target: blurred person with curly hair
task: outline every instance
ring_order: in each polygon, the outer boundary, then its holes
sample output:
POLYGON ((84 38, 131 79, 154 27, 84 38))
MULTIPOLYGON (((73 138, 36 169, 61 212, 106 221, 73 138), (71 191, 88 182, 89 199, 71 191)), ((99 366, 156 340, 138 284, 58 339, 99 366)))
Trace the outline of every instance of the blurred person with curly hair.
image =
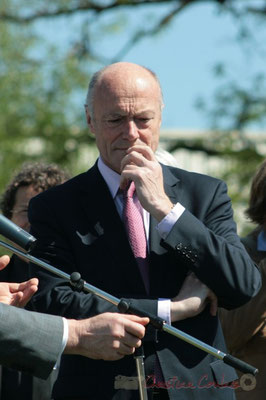
MULTIPOLYGON (((23 164, 19 171, 15 173, 14 177, 7 186, 1 198, 1 203, 0 203, 2 214, 23 229, 29 231, 30 227, 28 219, 28 206, 30 199, 39 193, 64 182, 69 179, 69 173, 53 163, 49 164, 38 162, 28 162, 23 164)), ((52 387, 58 373, 55 369, 46 381, 8 368, 2 368, 0 395, 1 400, 47 400, 51 398, 51 393, 52 387)), ((7 268, 0 272, 0 282, 23 282, 29 280, 29 273, 28 264, 23 260, 17 256, 13 255, 7 268)), ((25 308, 32 311, 32 304, 30 301, 25 308)))

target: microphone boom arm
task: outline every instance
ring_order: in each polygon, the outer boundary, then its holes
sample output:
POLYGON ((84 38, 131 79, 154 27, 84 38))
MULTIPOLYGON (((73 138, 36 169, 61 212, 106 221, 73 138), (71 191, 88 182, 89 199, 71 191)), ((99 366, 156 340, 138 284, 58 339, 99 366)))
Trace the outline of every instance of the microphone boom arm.
POLYGON ((0 240, 0 245, 19 256, 25 258, 33 263, 38 265, 50 272, 68 281, 74 289, 91 293, 109 302, 118 307, 119 311, 125 313, 136 314, 134 315, 149 317, 151 326, 152 325, 157 329, 168 333, 188 343, 221 360, 227 364, 239 370, 244 373, 248 373, 255 376, 258 372, 258 369, 238 359, 215 348, 168 324, 162 319, 156 316, 138 308, 136 308, 126 299, 120 299, 113 296, 108 293, 89 284, 82 280, 79 273, 75 272, 70 275, 33 256, 18 249, 0 240))

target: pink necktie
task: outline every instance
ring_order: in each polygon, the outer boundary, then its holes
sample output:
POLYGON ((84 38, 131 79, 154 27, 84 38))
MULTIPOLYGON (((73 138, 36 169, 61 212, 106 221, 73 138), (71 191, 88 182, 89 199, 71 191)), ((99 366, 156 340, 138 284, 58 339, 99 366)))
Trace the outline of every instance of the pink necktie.
POLYGON ((124 199, 123 218, 127 231, 130 244, 134 255, 138 264, 147 293, 149 293, 149 276, 147 254, 147 243, 140 203, 136 196, 134 197, 135 189, 135 185, 132 181, 127 190, 124 191, 124 199))
MULTIPOLYGON (((124 191, 124 197, 123 220, 125 224, 127 231, 130 244, 134 255, 138 264, 147 293, 149 293, 149 272, 147 254, 147 243, 140 203, 136 196, 134 200, 134 194, 136 190, 134 182, 131 182, 127 190, 124 191)), ((155 368, 154 373, 157 384, 165 381, 164 380, 160 364, 157 356, 156 355, 155 364, 155 368)))

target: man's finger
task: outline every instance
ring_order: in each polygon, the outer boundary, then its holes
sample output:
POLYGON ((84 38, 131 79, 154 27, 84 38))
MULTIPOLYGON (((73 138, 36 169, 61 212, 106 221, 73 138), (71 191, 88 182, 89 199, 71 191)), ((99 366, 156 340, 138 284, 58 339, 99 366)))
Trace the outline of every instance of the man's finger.
POLYGON ((19 284, 18 289, 19 290, 23 291, 24 290, 27 288, 34 286, 38 287, 38 284, 39 282, 37 278, 31 278, 30 280, 26 281, 23 282, 19 284))
POLYGON ((25 307, 27 303, 31 300, 32 296, 37 292, 38 288, 36 285, 35 286, 31 286, 25 289, 23 293, 23 296, 20 302, 20 307, 25 307))
POLYGON ((18 292, 13 294, 9 304, 16 307, 21 307, 21 305, 20 304, 23 297, 23 293, 22 292, 18 292))
POLYGON ((147 317, 142 317, 134 315, 128 314, 119 314, 126 318, 132 321, 136 322, 145 326, 146 325, 149 323, 149 318, 147 317))
POLYGON ((148 323, 149 319, 148 318, 137 321, 132 320, 134 321, 129 320, 125 321, 125 328, 126 332, 134 336, 134 337, 143 338, 145 334, 145 330, 144 325, 146 325, 148 323))
POLYGON ((4 255, 0 257, 0 270, 4 269, 9 263, 10 261, 10 257, 8 255, 4 255))
POLYGON ((123 341, 124 342, 120 342, 119 347, 117 350, 118 353, 125 356, 126 355, 132 355, 135 351, 136 348, 141 346, 138 344, 137 346, 131 345, 128 344, 123 341))
POLYGON ((152 161, 152 160, 156 160, 156 158, 154 155, 154 153, 150 147, 145 145, 135 145, 127 149, 127 154, 131 154, 130 153, 135 151, 142 154, 146 159, 152 161))

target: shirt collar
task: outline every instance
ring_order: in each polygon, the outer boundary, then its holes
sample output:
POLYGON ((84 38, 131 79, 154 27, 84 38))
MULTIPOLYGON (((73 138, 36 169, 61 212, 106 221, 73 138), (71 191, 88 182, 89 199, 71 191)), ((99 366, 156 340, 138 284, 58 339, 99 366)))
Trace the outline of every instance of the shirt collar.
POLYGON ((98 168, 109 189, 111 194, 113 198, 113 200, 116 196, 120 186, 120 175, 105 164, 100 156, 98 160, 98 168))
POLYGON ((257 250, 260 251, 266 251, 266 235, 265 231, 262 230, 259 234, 257 238, 257 250))

